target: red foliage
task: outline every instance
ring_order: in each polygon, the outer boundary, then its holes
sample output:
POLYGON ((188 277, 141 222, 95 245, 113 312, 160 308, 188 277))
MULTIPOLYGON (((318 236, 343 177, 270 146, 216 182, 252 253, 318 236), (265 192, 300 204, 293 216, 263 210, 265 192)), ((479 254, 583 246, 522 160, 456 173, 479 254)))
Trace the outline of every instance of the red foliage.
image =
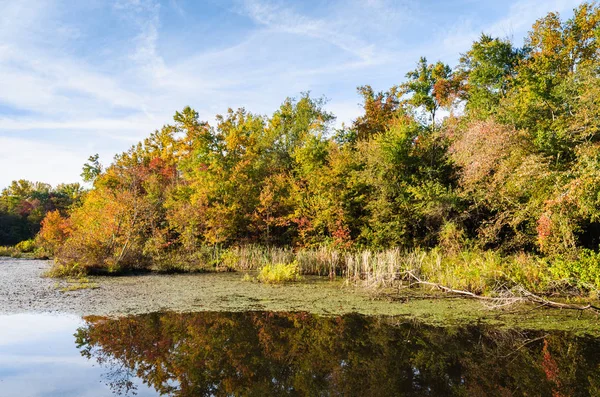
POLYGON ((26 200, 22 200, 19 204, 18 211, 19 215, 24 217, 29 215, 39 204, 39 200, 31 200, 33 201, 26 200))
POLYGON ((337 248, 345 249, 350 248, 352 243, 350 233, 348 226, 344 225, 342 221, 338 220, 336 223, 336 230, 332 231, 332 236, 334 240, 333 244, 337 248))
POLYGON ((538 243, 539 241, 540 246, 543 246, 547 239, 551 236, 552 232, 552 221, 549 214, 543 213, 537 222, 538 243))
MULTIPOLYGON (((558 365, 552 356, 548 348, 548 341, 544 339, 544 346, 542 350, 543 355, 542 366, 545 373, 547 379, 555 384, 557 388, 560 388, 561 384, 559 377, 559 370, 558 365)), ((553 397, 561 397, 564 395, 557 390, 553 390, 553 397)))
POLYGON ((149 164, 149 168, 154 171, 160 171, 165 166, 165 162, 159 157, 156 157, 152 159, 149 164))

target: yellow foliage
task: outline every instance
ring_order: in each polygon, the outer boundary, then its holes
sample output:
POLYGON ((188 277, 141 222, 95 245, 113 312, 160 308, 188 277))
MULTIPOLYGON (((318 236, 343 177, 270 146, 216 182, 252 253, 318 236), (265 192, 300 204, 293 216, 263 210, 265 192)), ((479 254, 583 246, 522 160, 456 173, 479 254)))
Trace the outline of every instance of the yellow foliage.
POLYGON ((281 283, 288 282, 297 281, 301 279, 298 263, 296 261, 286 264, 282 263, 274 264, 269 264, 263 267, 259 272, 258 279, 260 282, 276 284, 281 283))

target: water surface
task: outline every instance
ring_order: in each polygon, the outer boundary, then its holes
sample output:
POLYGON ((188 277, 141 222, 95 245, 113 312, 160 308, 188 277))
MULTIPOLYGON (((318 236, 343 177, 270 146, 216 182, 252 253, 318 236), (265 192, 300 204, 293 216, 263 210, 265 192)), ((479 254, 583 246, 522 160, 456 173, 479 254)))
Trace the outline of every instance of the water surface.
MULTIPOLYGON (((55 396, 75 397, 90 396, 108 396, 113 395, 111 388, 105 381, 106 368, 101 366, 95 361, 83 357, 75 344, 74 334, 78 328, 85 326, 85 321, 79 317, 67 315, 18 314, 0 316, 0 397, 55 396)), ((154 396, 159 395, 151 388, 145 387, 141 379, 132 379, 139 396, 154 396)))
POLYGON ((600 396, 600 339, 587 336, 578 336, 565 332, 521 331, 495 328, 489 325, 442 327, 402 321, 393 317, 373 317, 354 314, 330 317, 305 313, 265 312, 204 312, 200 313, 158 313, 116 318, 39 315, 35 314, 0 316, 0 396, 50 396, 171 395, 175 396, 284 395, 296 396, 341 395, 381 396, 396 395, 419 396, 600 396))

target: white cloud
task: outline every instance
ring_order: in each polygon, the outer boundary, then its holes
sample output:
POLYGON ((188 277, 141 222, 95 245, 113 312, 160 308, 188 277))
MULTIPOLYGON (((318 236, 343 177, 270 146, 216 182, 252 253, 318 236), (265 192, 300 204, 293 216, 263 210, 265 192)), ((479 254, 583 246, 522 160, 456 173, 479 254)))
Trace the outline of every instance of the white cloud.
POLYGON ((43 314, 18 314, 14 315, 1 315, 2 327, 0 327, 0 346, 10 346, 25 342, 30 343, 40 340, 47 339, 51 339, 53 335, 68 333, 72 333, 76 328, 82 324, 82 319, 75 316, 65 315, 58 316, 43 314))
POLYGON ((41 181, 55 185, 63 183, 80 181, 81 167, 90 155, 94 153, 93 148, 70 148, 66 145, 43 143, 31 139, 15 138, 0 136, 0 187, 9 185, 12 180, 23 179, 35 181, 41 181))
POLYGON ((584 1, 582 0, 547 0, 542 2, 535 0, 521 0, 511 5, 507 16, 494 24, 489 28, 488 32, 493 35, 519 40, 522 38, 536 20, 542 17, 547 13, 551 11, 555 11, 561 13, 568 13, 584 1))

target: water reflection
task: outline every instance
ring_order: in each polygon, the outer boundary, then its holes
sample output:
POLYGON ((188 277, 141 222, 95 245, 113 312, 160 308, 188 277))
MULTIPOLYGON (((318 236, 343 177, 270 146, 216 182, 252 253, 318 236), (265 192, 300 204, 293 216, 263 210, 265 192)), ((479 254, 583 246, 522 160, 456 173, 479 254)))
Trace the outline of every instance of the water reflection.
POLYGON ((335 317, 320 317, 304 313, 249 312, 243 313, 153 314, 116 319, 88 317, 76 333, 76 343, 82 355, 100 363, 106 368, 107 383, 115 393, 128 394, 136 391, 136 376, 160 394, 177 396, 284 395, 317 396, 325 395, 360 396, 404 395, 409 396, 600 396, 600 340, 588 337, 576 337, 563 333, 516 332, 476 326, 443 328, 354 315, 335 317))
MULTIPOLYGON (((39 396, 50 397, 103 397, 112 395, 112 391, 102 380, 107 369, 97 366, 94 362, 82 357, 74 344, 74 331, 86 324, 80 317, 64 315, 21 314, 17 315, 0 315, 0 397, 35 397, 39 396)), ((132 378, 132 385, 136 388, 138 397, 159 395, 153 389, 147 387, 140 379, 132 378)))

